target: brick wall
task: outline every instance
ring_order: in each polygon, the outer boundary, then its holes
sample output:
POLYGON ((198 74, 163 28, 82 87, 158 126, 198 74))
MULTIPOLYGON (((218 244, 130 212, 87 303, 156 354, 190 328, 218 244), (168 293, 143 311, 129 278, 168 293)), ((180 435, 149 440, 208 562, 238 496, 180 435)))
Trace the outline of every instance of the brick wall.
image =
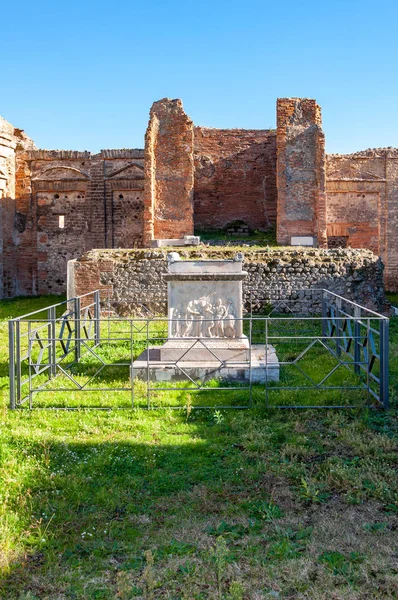
POLYGON ((0 201, 0 254, 1 258, 0 263, 0 297, 8 297, 16 295, 15 282, 15 246, 12 239, 12 233, 14 228, 15 206, 15 200, 9 198, 5 198, 0 201))
POLYGON ((316 245, 322 247, 326 245, 326 207, 325 184, 325 140, 321 125, 321 111, 315 100, 296 98, 277 99, 277 183, 278 203, 277 226, 277 239, 279 244, 291 244, 291 236, 314 236, 316 245))
POLYGON ((162 99, 152 105, 149 122, 145 138, 145 173, 144 218, 145 223, 144 236, 144 243, 149 243, 152 239, 165 238, 179 238, 193 233, 193 122, 184 112, 181 100, 162 99))
POLYGON ((13 178, 12 198, 2 200, 0 229, 1 241, 3 249, 0 272, 0 297, 30 294, 65 293, 67 262, 94 247, 133 247, 143 245, 143 233, 144 151, 131 149, 123 150, 104 150, 94 156, 88 152, 66 151, 51 151, 26 149, 16 136, 13 159, 15 167, 13 178))
POLYGON ((292 236, 312 236, 316 245, 364 247, 380 254, 385 264, 385 282, 389 290, 398 290, 398 150, 393 148, 368 150, 349 155, 328 155, 326 161, 320 109, 315 100, 288 98, 277 101, 277 130, 225 130, 195 127, 183 109, 181 101, 164 99, 153 104, 144 149, 103 150, 96 155, 88 152, 36 150, 31 139, 0 117, 0 297, 65 291, 67 261, 93 248, 130 248, 143 246, 158 237, 179 237, 193 232, 194 222, 197 229, 220 229, 240 220, 253 229, 265 229, 277 221, 277 239, 280 244, 290 244, 292 236))
POLYGON ((346 241, 347 245, 356 248, 369 248, 381 255, 385 266, 385 286, 392 291, 398 290, 398 238, 397 234, 398 218, 398 149, 373 149, 349 155, 327 155, 327 233, 330 244, 336 236, 346 241))
POLYGON ((27 150, 34 147, 33 141, 21 130, 16 128, 0 117, 0 236, 1 240, 0 297, 9 297, 17 295, 35 293, 35 245, 32 240, 33 230, 29 216, 32 210, 31 202, 30 171, 23 158, 27 150))
POLYGON ((195 176, 194 181, 194 218, 195 228, 206 230, 223 228, 236 221, 241 221, 254 230, 266 230, 276 222, 276 131, 268 130, 218 129, 199 127, 194 127, 195 176))

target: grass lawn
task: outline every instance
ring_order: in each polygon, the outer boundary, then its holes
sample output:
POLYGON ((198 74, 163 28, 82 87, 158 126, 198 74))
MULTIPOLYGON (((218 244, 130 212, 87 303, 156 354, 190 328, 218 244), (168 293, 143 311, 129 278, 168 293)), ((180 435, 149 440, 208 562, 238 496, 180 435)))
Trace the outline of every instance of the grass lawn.
POLYGON ((243 246, 249 245, 254 247, 258 247, 264 249, 264 246, 277 246, 276 237, 276 231, 273 229, 265 232, 256 231, 246 234, 237 234, 231 235, 222 230, 204 231, 196 231, 194 234, 200 236, 202 243, 213 245, 221 245, 237 247, 238 250, 243 246))
POLYGON ((181 599, 228 599, 305 598, 309 600, 398 598, 398 431, 397 414, 398 370, 398 317, 391 321, 391 410, 387 413, 363 409, 352 411, 292 411, 265 410, 260 405, 248 411, 191 410, 55 411, 8 411, 7 319, 55 302, 53 297, 0 301, 0 391, 2 395, 0 434, 0 566, 2 571, 0 597, 8 600, 181 599))

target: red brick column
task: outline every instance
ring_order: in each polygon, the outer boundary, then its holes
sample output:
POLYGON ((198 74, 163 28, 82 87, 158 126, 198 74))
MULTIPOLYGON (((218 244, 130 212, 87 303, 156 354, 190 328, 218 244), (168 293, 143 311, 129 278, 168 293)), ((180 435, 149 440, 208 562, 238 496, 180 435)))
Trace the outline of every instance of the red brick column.
POLYGON ((16 246, 15 266, 18 277, 18 288, 15 293, 36 294, 38 289, 37 248, 37 236, 36 207, 32 199, 31 166, 30 153, 23 150, 17 150, 16 155, 16 174, 15 187, 16 209, 21 224, 20 231, 14 232, 15 239, 18 235, 18 242, 16 246))
POLYGON ((278 198, 277 221, 277 242, 284 245, 291 244, 291 236, 313 236, 315 244, 322 247, 327 245, 326 228, 325 159, 325 138, 322 130, 321 111, 315 100, 296 98, 286 98, 277 100, 277 182, 278 198))
POLYGON ((193 145, 193 123, 184 111, 181 100, 162 99, 153 104, 150 113, 150 118, 145 139, 145 181, 144 204, 144 244, 148 245, 152 239, 165 238, 180 238, 184 236, 193 234, 193 196, 194 174, 193 145))

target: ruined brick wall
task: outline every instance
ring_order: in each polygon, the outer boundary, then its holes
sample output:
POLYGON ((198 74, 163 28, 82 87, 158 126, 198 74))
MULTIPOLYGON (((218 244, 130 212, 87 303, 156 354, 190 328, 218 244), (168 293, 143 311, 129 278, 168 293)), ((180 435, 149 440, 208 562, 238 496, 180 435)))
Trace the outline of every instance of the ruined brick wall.
POLYGON ((387 289, 398 290, 398 238, 397 234, 398 218, 398 150, 390 148, 368 150, 349 155, 327 155, 327 232, 329 246, 337 239, 343 244, 356 248, 369 248, 381 256, 385 265, 385 281, 387 289))
POLYGON ((87 152, 63 151, 37 151, 30 154, 32 175, 33 201, 36 208, 38 265, 38 293, 63 293, 66 288, 66 273, 68 260, 80 256, 90 248, 99 247, 132 247, 143 244, 143 150, 105 150, 95 156, 87 152))
POLYGON ((32 217, 35 223, 36 231, 37 265, 37 290, 39 294, 64 292, 66 284, 66 269, 67 261, 90 248, 89 213, 89 205, 86 201, 89 180, 90 156, 88 152, 62 151, 40 151, 32 151, 28 157, 32 176, 32 198, 33 212, 32 217))
POLYGON ((291 244, 291 236, 311 236, 315 238, 315 244, 321 247, 326 246, 326 206, 325 183, 325 138, 322 130, 321 111, 315 100, 298 98, 277 99, 277 189, 278 193, 277 238, 279 244, 291 244))
POLYGON ((389 290, 398 290, 398 150, 390 148, 369 150, 349 155, 329 155, 326 161, 320 109, 314 99, 287 98, 277 101, 277 130, 226 130, 195 127, 184 111, 181 100, 162 99, 152 105, 144 149, 103 150, 97 154, 86 152, 36 150, 32 141, 24 133, 0 117, 0 297, 65 291, 67 261, 94 248, 132 248, 146 246, 154 238, 174 238, 193 233, 194 222, 197 229, 219 229, 240 221, 252 229, 266 229, 276 221, 278 243, 289 246, 292 236, 312 236, 317 246, 368 248, 381 256, 385 264, 385 282, 389 290))
POLYGON ((193 141, 193 123, 184 111, 181 100, 162 99, 152 105, 149 122, 145 138, 145 183, 144 206, 144 243, 148 244, 152 239, 165 238, 180 238, 186 235, 193 234, 193 188, 194 178, 193 141))
POLYGON ((9 297, 15 295, 15 278, 16 274, 15 267, 16 250, 12 237, 12 233, 14 228, 15 206, 15 201, 10 198, 4 198, 0 200, 0 290, 0 298, 5 297, 9 297))
POLYGON ((35 252, 32 246, 32 230, 28 223, 28 215, 31 208, 30 201, 30 173, 20 156, 24 154, 28 149, 34 148, 33 141, 21 130, 16 128, 0 117, 0 242, 1 246, 0 269, 0 297, 9 297, 22 294, 34 293, 35 285, 35 252))
MULTIPOLYGON (((254 300, 263 298, 276 290, 282 290, 286 297, 297 300, 292 309, 302 313, 304 300, 294 294, 300 289, 325 288, 372 309, 384 311, 389 308, 383 290, 383 266, 379 258, 368 250, 339 249, 333 250, 312 248, 308 249, 286 248, 260 251, 245 250, 244 269, 249 273, 243 284, 244 301, 252 296, 254 300)), ((103 291, 103 298, 109 294, 111 308, 121 314, 128 314, 138 309, 137 305, 142 304, 156 312, 165 312, 167 300, 167 286, 161 275, 167 272, 166 250, 92 250, 70 265, 70 297, 99 289, 103 291)), ((183 250, 179 253, 183 258, 198 259, 232 259, 237 252, 233 249, 199 248, 190 250, 183 250)))
POLYGON ((200 127, 194 127, 194 149, 195 167, 194 190, 194 218, 195 228, 205 230, 225 228, 230 223, 241 221, 254 230, 266 230, 276 222, 276 131, 269 130, 217 129, 200 127))
POLYGON ((13 159, 14 170, 11 174, 12 183, 8 194, 12 195, 8 202, 3 198, 1 209, 0 236, 3 249, 0 270, 0 297, 35 294, 64 293, 66 289, 67 261, 95 247, 134 247, 143 245, 144 150, 104 150, 92 156, 89 152, 33 150, 31 144, 16 143, 13 159))

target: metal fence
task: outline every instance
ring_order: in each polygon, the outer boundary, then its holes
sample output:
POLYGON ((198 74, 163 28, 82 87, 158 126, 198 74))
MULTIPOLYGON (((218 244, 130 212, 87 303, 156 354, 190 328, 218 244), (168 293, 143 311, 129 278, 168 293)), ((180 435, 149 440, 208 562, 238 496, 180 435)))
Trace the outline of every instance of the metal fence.
POLYGON ((326 290, 315 289, 285 293, 277 289, 272 296, 251 298, 245 302, 246 311, 242 319, 243 338, 249 345, 245 356, 225 358, 210 338, 194 337, 184 339, 183 350, 179 355, 161 360, 162 348, 167 341, 170 320, 166 316, 153 314, 144 304, 130 306, 131 315, 124 317, 116 316, 107 294, 97 291, 66 301, 9 321, 10 405, 12 409, 24 406, 46 408, 186 408, 247 408, 255 405, 283 408, 348 408, 368 406, 388 408, 388 344, 389 318, 326 290), (187 360, 198 350, 210 356, 206 367, 196 360, 187 360))

